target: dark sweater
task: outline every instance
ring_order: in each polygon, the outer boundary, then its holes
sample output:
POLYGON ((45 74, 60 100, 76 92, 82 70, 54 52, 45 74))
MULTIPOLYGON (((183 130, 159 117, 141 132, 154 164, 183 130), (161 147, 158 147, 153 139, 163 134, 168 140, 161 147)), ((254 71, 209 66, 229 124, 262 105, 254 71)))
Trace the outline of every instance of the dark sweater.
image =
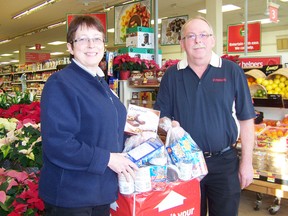
POLYGON ((111 91, 105 81, 99 82, 98 78, 95 78, 73 62, 62 70, 53 74, 46 83, 42 93, 41 102, 41 127, 43 150, 43 157, 44 163, 41 173, 39 188, 40 197, 46 202, 61 207, 83 207, 107 204, 114 202, 117 198, 118 187, 117 174, 107 167, 110 156, 110 152, 122 152, 124 145, 124 128, 126 116, 126 110, 124 106, 116 96, 111 91))

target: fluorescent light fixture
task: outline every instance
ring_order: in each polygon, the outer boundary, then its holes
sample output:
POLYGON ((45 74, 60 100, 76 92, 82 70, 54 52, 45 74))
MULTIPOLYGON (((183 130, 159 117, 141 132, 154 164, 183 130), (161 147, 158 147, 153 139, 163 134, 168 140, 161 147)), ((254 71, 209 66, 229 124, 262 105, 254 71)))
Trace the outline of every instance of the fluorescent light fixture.
POLYGON ((21 12, 18 14, 12 17, 12 19, 18 19, 26 15, 28 15, 37 10, 41 9, 46 6, 50 4, 52 4, 60 0, 47 0, 39 4, 35 5, 30 8, 26 10, 21 12))
POLYGON ((0 45, 1 44, 7 43, 11 41, 10 39, 5 39, 7 40, 0 41, 0 45))
POLYGON ((50 45, 59 45, 67 43, 68 42, 62 41, 56 41, 48 43, 50 45))
POLYGON ((14 59, 16 60, 12 60, 9 62, 13 63, 16 63, 20 61, 18 60, 14 59))
MULTIPOLYGON (((28 49, 32 50, 36 50, 36 48, 37 47, 33 46, 28 49)), ((45 46, 41 46, 41 49, 47 48, 45 46)))
POLYGON ((63 52, 53 52, 51 53, 49 54, 54 56, 55 55, 61 55, 65 53, 63 52))
POLYGON ((111 28, 106 31, 109 33, 114 33, 115 31, 115 29, 113 28, 111 28))
POLYGON ((121 4, 123 5, 128 4, 134 2, 134 0, 131 0, 127 1, 121 4))
POLYGON ((10 62, 1 62, 1 65, 8 64, 10 64, 10 62))
POLYGON ((15 50, 15 51, 12 52, 14 53, 19 53, 19 50, 15 50))
POLYGON ((66 24, 66 21, 61 21, 63 22, 57 22, 59 23, 52 24, 46 27, 49 29, 55 28, 66 24))
POLYGON ((282 2, 288 2, 288 0, 279 0, 282 2))
POLYGON ((2 57, 6 57, 11 56, 14 54, 1 54, 2 57))
MULTIPOLYGON (((240 7, 230 4, 226 4, 228 5, 223 5, 222 8, 222 12, 227 12, 241 9, 240 7)), ((201 9, 203 10, 198 10, 199 14, 200 13, 206 14, 207 12, 207 10, 205 9, 201 9)))

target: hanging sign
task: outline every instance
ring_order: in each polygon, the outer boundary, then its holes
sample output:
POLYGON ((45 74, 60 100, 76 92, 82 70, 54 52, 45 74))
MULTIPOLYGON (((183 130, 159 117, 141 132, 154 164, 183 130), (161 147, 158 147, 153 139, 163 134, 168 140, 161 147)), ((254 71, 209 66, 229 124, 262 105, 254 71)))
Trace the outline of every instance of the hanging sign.
MULTIPOLYGON (((238 25, 232 25, 228 26, 227 48, 227 52, 244 52, 245 44, 245 26, 244 24, 240 24, 238 25)), ((254 52, 261 51, 261 24, 260 22, 256 22, 254 23, 248 23, 247 28, 248 26, 247 38, 248 36, 247 44, 247 48, 248 52, 254 52)))
POLYGON ((269 17, 270 21, 274 22, 275 23, 279 22, 278 21, 278 13, 279 5, 272 2, 270 2, 269 5, 269 17))
POLYGON ((35 44, 35 49, 37 50, 41 50, 41 44, 35 44))
POLYGON ((68 27, 75 16, 80 15, 87 15, 98 18, 102 24, 104 28, 104 33, 106 33, 106 42, 108 42, 107 27, 107 13, 105 12, 101 13, 97 13, 83 14, 68 14, 67 17, 67 29, 68 31, 68 27))

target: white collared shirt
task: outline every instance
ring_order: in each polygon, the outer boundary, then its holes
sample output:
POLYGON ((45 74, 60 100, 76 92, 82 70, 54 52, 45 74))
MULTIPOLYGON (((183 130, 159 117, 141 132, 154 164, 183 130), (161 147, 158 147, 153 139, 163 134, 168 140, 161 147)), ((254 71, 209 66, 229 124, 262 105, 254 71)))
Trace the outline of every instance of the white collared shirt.
POLYGON ((86 71, 94 77, 97 75, 100 77, 104 77, 105 75, 101 68, 98 66, 96 70, 96 74, 95 72, 90 70, 86 67, 80 63, 75 59, 73 58, 72 60, 80 67, 86 71))
MULTIPOLYGON (((222 65, 222 58, 214 52, 212 51, 211 59, 210 61, 210 65, 212 65, 212 66, 220 68, 222 65)), ((183 69, 185 69, 188 65, 188 63, 187 58, 185 58, 178 62, 177 67, 178 70, 183 69)))

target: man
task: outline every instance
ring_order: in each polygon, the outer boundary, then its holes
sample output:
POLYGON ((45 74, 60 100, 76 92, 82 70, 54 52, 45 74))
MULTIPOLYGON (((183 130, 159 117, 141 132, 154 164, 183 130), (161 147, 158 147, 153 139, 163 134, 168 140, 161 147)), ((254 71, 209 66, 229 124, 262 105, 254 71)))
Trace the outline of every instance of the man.
POLYGON ((205 216, 209 208, 209 216, 237 216, 239 204, 241 189, 245 188, 252 182, 253 178, 252 155, 254 143, 254 121, 255 113, 247 83, 243 70, 239 66, 233 62, 228 60, 222 59, 211 50, 215 44, 215 40, 212 28, 208 21, 201 17, 192 19, 188 20, 182 28, 180 44, 182 49, 186 52, 186 58, 168 69, 163 76, 158 94, 156 103, 154 108, 161 111, 161 117, 168 117, 179 122, 182 127, 189 133, 203 151, 208 169, 208 174, 201 182, 201 216, 205 216), (240 163, 235 145, 240 133, 241 141, 241 160, 240 163))

